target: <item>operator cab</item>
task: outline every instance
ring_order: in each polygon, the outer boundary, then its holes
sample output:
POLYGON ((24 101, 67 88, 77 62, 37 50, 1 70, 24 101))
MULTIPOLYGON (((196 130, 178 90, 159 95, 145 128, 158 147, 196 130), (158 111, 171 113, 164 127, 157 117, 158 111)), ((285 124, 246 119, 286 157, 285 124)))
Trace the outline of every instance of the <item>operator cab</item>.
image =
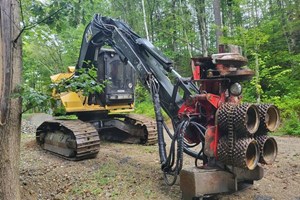
POLYGON ((130 104, 134 103, 134 98, 135 76, 135 72, 131 66, 122 62, 118 54, 114 50, 110 49, 104 49, 102 48, 99 52, 97 61, 98 73, 98 80, 101 82, 106 81, 105 93, 101 95, 101 101, 106 105, 116 105, 116 103, 123 103, 130 104))

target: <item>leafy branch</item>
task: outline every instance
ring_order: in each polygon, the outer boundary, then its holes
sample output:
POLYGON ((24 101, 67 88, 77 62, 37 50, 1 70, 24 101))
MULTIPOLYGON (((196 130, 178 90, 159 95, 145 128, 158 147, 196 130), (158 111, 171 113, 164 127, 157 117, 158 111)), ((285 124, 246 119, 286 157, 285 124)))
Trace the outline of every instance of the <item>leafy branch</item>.
POLYGON ((55 90, 56 93, 71 92, 82 93, 82 95, 87 96, 91 94, 99 93, 103 92, 104 88, 106 87, 107 81, 103 81, 101 84, 97 79, 97 69, 94 67, 90 68, 84 68, 77 70, 77 74, 67 79, 63 79, 56 83, 51 84, 48 91, 41 92, 34 89, 26 85, 20 86, 18 93, 14 94, 14 98, 18 97, 22 97, 23 103, 23 109, 22 113, 26 112, 32 109, 36 109, 42 111, 47 111, 50 107, 53 111, 57 110, 57 104, 55 104, 57 99, 51 95, 51 90, 55 90))
POLYGON ((62 80, 56 83, 51 84, 51 89, 55 89, 57 93, 67 92, 71 91, 72 92, 77 92, 75 93, 82 92, 83 96, 87 96, 90 94, 99 93, 103 92, 104 89, 106 85, 107 81, 103 81, 101 84, 97 79, 97 70, 94 66, 90 68, 84 68, 78 69, 76 74, 75 74, 70 78, 66 79, 62 79, 62 80))

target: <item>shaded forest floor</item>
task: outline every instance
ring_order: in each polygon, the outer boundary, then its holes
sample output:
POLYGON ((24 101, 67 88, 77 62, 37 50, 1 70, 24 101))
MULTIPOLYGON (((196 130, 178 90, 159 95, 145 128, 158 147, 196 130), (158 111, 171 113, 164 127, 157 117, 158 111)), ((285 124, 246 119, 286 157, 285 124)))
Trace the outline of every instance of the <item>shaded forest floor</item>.
MULTIPOLYGON (((20 181, 22 190, 22 199, 26 200, 39 199, 149 199, 181 199, 181 192, 178 183, 171 187, 165 185, 160 168, 158 152, 158 146, 147 146, 111 143, 102 141, 99 154, 96 158, 77 162, 67 161, 49 153, 43 151, 36 145, 34 134, 30 133, 24 134, 23 132, 21 143, 21 152, 20 181)), ((233 194, 218 195, 215 199, 300 199, 300 138, 288 137, 275 137, 278 143, 279 153, 276 161, 274 165, 265 167, 265 177, 261 180, 255 182, 253 186, 233 194)), ((194 159, 184 157, 185 166, 190 165, 194 165, 194 159)))

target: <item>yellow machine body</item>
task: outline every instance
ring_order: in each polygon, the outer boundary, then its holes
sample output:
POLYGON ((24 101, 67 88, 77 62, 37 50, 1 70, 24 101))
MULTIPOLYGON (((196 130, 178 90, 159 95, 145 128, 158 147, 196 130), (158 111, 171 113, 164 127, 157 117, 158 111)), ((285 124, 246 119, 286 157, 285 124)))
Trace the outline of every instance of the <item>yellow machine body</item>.
MULTIPOLYGON (((55 89, 54 89, 52 93, 52 96, 59 101, 61 101, 61 103, 64 107, 67 113, 82 112, 99 111, 103 111, 111 113, 119 113, 130 112, 134 111, 134 104, 123 104, 119 103, 115 105, 102 105, 88 104, 88 97, 85 96, 81 94, 81 92, 75 93, 77 92, 71 92, 73 91, 67 92, 57 93, 55 89)), ((57 83, 63 80, 63 79, 67 79, 72 78, 75 72, 75 67, 70 66, 67 73, 59 73, 50 77, 53 83, 57 83)))

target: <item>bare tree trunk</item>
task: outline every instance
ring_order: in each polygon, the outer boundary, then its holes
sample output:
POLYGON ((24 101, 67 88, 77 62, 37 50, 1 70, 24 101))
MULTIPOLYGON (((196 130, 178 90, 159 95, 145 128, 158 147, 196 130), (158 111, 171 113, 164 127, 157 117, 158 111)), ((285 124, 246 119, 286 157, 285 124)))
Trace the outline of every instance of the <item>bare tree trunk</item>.
POLYGON ((155 41, 154 36, 154 27, 153 16, 154 16, 152 12, 150 15, 150 23, 151 31, 150 29, 151 33, 151 41, 154 42, 155 41))
POLYGON ((195 0, 195 6, 197 14, 197 20, 200 32, 200 36, 202 48, 202 53, 204 57, 208 56, 208 52, 207 35, 207 27, 206 22, 205 5, 205 0, 195 0))
POLYGON ((174 28, 172 34, 172 49, 175 53, 177 49, 177 41, 176 37, 177 33, 176 29, 177 27, 176 22, 177 24, 176 17, 176 2, 177 2, 176 0, 172 0, 171 3, 172 19, 172 25, 174 28))
POLYGON ((294 1, 291 1, 277 0, 278 11, 281 15, 281 22, 282 28, 285 38, 289 52, 289 53, 294 54, 298 54, 300 51, 300 32, 299 23, 296 22, 299 21, 300 17, 299 12, 300 7, 298 2, 294 1))
POLYGON ((281 12, 281 22, 282 28, 285 38, 287 45, 287 46, 289 53, 292 53, 291 40, 291 36, 289 35, 291 35, 288 27, 288 23, 286 17, 287 19, 285 12, 284 4, 282 0, 277 0, 278 10, 280 14, 281 12))
POLYGON ((213 0, 213 6, 214 14, 216 29, 216 47, 218 50, 219 46, 219 42, 221 35, 222 37, 222 33, 221 29, 222 23, 220 7, 220 0, 213 0))
POLYGON ((229 27, 229 36, 230 36, 232 37, 234 33, 233 31, 234 27, 233 11, 233 8, 231 0, 230 3, 227 3, 228 10, 227 13, 228 11, 229 21, 228 25, 229 27))
MULTIPOLYGON (((183 24, 182 29, 186 43, 186 45, 190 58, 192 57, 192 49, 189 42, 189 38, 188 38, 186 29, 184 25, 183 24)), ((184 16, 182 1, 180 0, 179 0, 180 12, 181 15, 184 16)))
MULTIPOLYGON (((256 84, 256 88, 257 100, 256 98, 257 103, 260 103, 261 99, 261 91, 260 76, 260 72, 259 59, 258 55, 259 49, 259 37, 258 39, 256 33, 255 36, 255 42, 256 40, 255 49, 255 70, 256 84)), ((256 12, 257 10, 257 4, 256 0, 252 0, 252 4, 251 13, 253 21, 254 28, 258 26, 258 13, 256 12)))
POLYGON ((260 103, 261 101, 261 91, 260 78, 259 63, 257 51, 258 52, 257 47, 256 46, 255 50, 256 48, 255 59, 255 72, 256 82, 255 86, 256 84, 256 88, 257 100, 256 98, 257 103, 260 103))
POLYGON ((19 28, 19 3, 15 0, 0 0, 0 78, 0 147, 0 200, 20 200, 19 175, 19 163, 20 141, 21 104, 20 98, 12 98, 13 92, 16 92, 16 86, 20 84, 21 74, 21 45, 20 38, 16 43, 14 40, 20 31, 19 28))
POLYGON ((142 6, 144 21, 144 29, 145 27, 146 36, 147 40, 149 40, 149 36, 147 23, 147 19, 146 15, 145 6, 144 0, 142 0, 142 6))

